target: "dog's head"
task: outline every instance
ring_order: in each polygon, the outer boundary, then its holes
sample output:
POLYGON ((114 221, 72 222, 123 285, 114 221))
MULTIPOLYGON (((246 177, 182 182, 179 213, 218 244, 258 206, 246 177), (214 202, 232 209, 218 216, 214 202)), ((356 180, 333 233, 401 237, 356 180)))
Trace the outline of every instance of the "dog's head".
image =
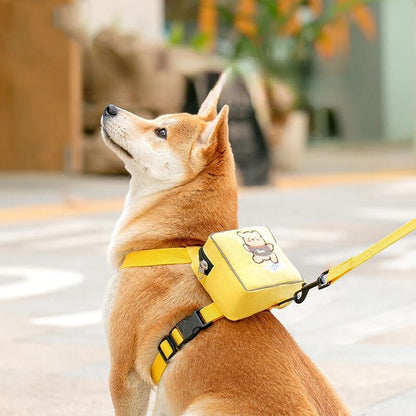
POLYGON ((228 106, 224 106, 217 115, 217 103, 225 81, 224 73, 203 103, 197 115, 184 113, 164 115, 152 120, 144 119, 127 111, 112 105, 107 106, 102 117, 102 135, 105 142, 124 162, 127 169, 133 178, 150 187, 149 192, 155 192, 173 187, 190 181, 206 168, 215 158, 230 152, 224 152, 230 149, 228 137, 228 106))

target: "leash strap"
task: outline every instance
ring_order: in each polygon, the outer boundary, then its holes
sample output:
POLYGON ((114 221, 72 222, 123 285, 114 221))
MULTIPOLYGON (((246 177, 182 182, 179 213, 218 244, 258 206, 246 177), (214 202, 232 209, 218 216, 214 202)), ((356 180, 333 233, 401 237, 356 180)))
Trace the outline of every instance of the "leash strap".
POLYGON ((316 287, 320 290, 328 286, 342 277, 346 274, 373 257, 383 250, 407 235, 416 229, 416 218, 415 218, 397 229, 362 252, 356 256, 352 257, 322 273, 317 280, 305 285, 291 298, 279 303, 278 306, 293 300, 297 303, 302 303, 305 299, 310 289, 316 287))
POLYGON ((342 277, 347 273, 373 257, 380 252, 416 229, 416 218, 415 218, 391 233, 359 254, 329 269, 327 277, 328 283, 332 283, 342 277))

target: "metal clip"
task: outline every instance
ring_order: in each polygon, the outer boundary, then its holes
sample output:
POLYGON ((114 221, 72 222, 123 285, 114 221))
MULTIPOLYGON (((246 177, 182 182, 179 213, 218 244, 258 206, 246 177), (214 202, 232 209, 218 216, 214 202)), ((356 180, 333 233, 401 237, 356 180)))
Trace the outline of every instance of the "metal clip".
POLYGON ((320 290, 329 286, 330 282, 327 281, 327 277, 329 270, 326 270, 314 281, 310 283, 304 285, 300 290, 296 292, 293 298, 294 302, 298 304, 299 304, 303 302, 307 296, 310 289, 316 287, 320 290))

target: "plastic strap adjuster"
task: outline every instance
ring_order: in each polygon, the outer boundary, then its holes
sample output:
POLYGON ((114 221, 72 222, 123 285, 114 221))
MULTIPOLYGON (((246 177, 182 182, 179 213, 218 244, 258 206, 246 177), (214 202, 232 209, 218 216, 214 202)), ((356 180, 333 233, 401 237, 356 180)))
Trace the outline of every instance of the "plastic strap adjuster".
POLYGON ((210 326, 213 323, 211 322, 206 323, 200 314, 199 313, 202 308, 195 311, 189 316, 182 320, 170 331, 169 335, 165 336, 159 344, 158 346, 158 350, 163 360, 167 363, 182 347, 184 345, 193 339, 198 335, 200 331, 210 326), (175 340, 172 333, 176 329, 179 331, 183 339, 183 340, 179 345, 175 340), (168 355, 166 355, 162 348, 162 344, 166 341, 172 350, 172 352, 168 355))
POLYGON ((158 350, 162 358, 165 362, 166 363, 175 355, 178 350, 178 345, 177 347, 176 343, 171 336, 172 335, 166 335, 159 344, 158 346, 158 350), (172 353, 168 356, 167 357, 161 346, 165 341, 168 342, 168 343, 172 350, 172 353))

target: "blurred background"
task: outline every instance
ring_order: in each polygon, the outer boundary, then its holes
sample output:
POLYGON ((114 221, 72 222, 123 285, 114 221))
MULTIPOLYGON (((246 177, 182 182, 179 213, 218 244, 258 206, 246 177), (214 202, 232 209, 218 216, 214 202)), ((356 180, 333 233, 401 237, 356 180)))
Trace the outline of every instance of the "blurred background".
MULTIPOLYGON (((122 165, 101 142, 99 135, 100 116, 104 107, 110 102, 146 117, 181 111, 194 112, 219 73, 230 64, 234 65, 236 77, 224 94, 222 102, 231 104, 231 137, 242 183, 248 185, 274 183, 279 172, 312 169, 309 165, 319 148, 330 153, 328 163, 332 165, 333 153, 354 153, 357 148, 386 149, 387 153, 402 153, 407 167, 416 165, 414 154, 416 97, 415 5, 413 0, 381 1, 297 1, 157 0, 150 2, 135 0, 121 0, 117 3, 105 0, 52 1, 2 0, 0 4, 2 62, 0 76, 2 138, 0 152, 0 170, 18 170, 96 173, 111 173, 124 170, 122 165)), ((355 161, 361 169, 380 165, 368 155, 355 161)), ((349 169, 347 160, 341 168, 349 169)))
MULTIPOLYGON (((100 116, 109 102, 147 118, 184 111, 194 113, 222 71, 232 65, 232 75, 219 104, 230 104, 230 139, 237 164, 237 175, 240 186, 240 225, 265 224, 275 232, 282 247, 308 281, 317 277, 324 269, 355 254, 416 216, 416 4, 415 0, 117 0, 0 0, 0 343, 0 415, 112 415, 107 383, 109 359, 101 322, 101 305, 105 287, 112 270, 106 265, 105 252, 129 182, 122 164, 100 139, 100 116)), ((410 235, 329 289, 309 296, 304 304, 275 312, 299 343, 325 373, 356 416, 413 415, 416 402, 416 236, 410 235)))

